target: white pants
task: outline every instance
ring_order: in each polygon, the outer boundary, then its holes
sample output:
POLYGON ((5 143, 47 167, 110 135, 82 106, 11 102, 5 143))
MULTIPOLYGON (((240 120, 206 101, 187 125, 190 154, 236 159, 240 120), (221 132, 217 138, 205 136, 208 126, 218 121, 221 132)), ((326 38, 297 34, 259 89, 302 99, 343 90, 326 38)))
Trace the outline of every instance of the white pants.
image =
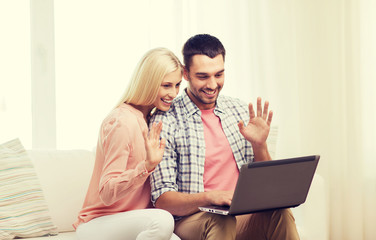
POLYGON ((76 230, 76 234, 79 240, 147 240, 151 239, 156 240, 179 240, 180 238, 173 234, 174 228, 174 220, 171 214, 164 210, 158 209, 141 209, 139 210, 134 210, 116 214, 104 216, 93 219, 89 222, 80 224, 76 230))

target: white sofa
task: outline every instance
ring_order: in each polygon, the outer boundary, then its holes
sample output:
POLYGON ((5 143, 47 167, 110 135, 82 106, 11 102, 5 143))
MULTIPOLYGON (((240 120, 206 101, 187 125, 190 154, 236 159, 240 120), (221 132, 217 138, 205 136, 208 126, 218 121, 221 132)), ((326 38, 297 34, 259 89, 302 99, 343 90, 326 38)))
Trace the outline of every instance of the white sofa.
MULTIPOLYGON (((29 150, 28 153, 34 164, 50 213, 53 223, 57 226, 59 233, 57 236, 30 238, 30 240, 45 240, 49 239, 60 240, 70 240, 77 239, 72 224, 75 220, 83 202, 91 175, 94 164, 94 152, 83 150, 50 150, 46 151, 38 150, 29 150)), ((324 181, 319 175, 315 175, 306 203, 294 209, 293 209, 298 229, 302 240, 324 240, 328 239, 328 235, 326 203, 324 181)))

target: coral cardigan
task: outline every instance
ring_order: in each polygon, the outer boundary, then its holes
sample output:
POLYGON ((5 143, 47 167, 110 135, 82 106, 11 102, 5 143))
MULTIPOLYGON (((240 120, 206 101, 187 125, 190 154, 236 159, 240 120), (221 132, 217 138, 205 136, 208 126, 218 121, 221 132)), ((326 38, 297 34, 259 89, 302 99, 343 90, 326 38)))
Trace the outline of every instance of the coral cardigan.
POLYGON ((94 218, 136 209, 142 209, 151 207, 150 194, 150 184, 148 178, 150 174, 145 167, 146 151, 142 132, 148 131, 147 125, 140 111, 127 104, 123 104, 116 108, 106 117, 101 125, 97 147, 95 164, 92 176, 85 200, 82 209, 79 213, 77 221, 73 225, 75 229, 81 222, 87 222, 94 218))

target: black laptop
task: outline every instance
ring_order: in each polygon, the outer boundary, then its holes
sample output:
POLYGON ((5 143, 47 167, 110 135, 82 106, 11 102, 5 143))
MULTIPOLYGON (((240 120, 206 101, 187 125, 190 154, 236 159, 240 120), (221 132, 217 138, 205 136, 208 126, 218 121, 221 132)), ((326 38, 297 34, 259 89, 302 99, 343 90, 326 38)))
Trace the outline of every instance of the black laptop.
POLYGON ((318 155, 306 156, 286 159, 256 162, 245 164, 241 167, 238 180, 232 200, 231 206, 208 206, 198 207, 202 211, 225 215, 238 215, 278 209, 295 207, 305 202, 320 156, 318 155))

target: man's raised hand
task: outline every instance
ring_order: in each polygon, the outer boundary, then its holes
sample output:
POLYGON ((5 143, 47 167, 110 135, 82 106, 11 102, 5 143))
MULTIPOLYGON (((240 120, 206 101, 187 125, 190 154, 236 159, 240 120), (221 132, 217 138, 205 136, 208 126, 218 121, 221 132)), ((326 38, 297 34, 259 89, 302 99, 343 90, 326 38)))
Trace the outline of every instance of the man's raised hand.
POLYGON ((272 121, 273 113, 272 111, 269 111, 269 102, 265 101, 263 109, 262 106, 262 101, 259 96, 257 99, 257 110, 256 115, 252 104, 253 103, 249 103, 249 115, 250 117, 247 126, 244 126, 244 122, 241 120, 239 121, 238 126, 241 134, 254 146, 259 146, 264 144, 269 134, 271 122, 272 121))

